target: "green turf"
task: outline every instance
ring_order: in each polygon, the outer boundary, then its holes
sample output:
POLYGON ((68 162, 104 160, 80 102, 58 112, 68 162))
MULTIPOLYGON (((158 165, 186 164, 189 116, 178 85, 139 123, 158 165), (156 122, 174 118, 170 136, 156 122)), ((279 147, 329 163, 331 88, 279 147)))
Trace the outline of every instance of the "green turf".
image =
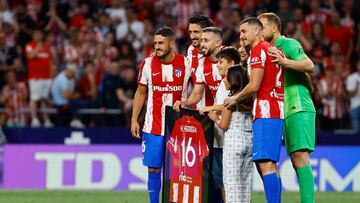
MULTIPOLYGON (((0 190, 0 203, 144 203, 148 202, 147 193, 145 192, 131 192, 87 191, 12 191, 0 190)), ((315 203, 351 203, 360 202, 360 193, 331 193, 319 192, 315 194, 315 203)), ((298 193, 294 192, 287 192, 283 194, 282 202, 287 203, 296 203, 300 202, 298 193)), ((265 202, 265 197, 264 193, 257 192, 253 194, 253 203, 260 203, 265 202)))

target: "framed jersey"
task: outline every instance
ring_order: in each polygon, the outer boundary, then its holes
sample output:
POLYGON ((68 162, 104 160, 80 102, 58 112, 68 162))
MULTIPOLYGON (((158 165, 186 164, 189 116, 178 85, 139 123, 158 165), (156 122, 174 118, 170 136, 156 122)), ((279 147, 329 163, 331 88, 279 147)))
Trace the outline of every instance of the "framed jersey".
POLYGON ((213 139, 213 135, 214 123, 206 116, 201 116, 198 111, 183 109, 179 112, 174 111, 171 107, 166 107, 165 124, 166 147, 163 183, 163 202, 170 202, 206 203, 210 202, 210 185, 212 184, 211 175, 211 168, 212 162, 211 158, 213 139))

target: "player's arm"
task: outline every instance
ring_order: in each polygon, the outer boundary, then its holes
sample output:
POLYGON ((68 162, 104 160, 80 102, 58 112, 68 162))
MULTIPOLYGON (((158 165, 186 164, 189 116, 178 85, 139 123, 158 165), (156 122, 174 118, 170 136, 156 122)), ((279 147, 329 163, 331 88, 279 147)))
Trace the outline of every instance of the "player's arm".
POLYGON ((276 59, 272 60, 272 62, 274 62, 288 69, 296 70, 297 71, 307 73, 313 73, 314 71, 314 64, 306 55, 305 58, 298 60, 293 60, 282 55, 280 51, 275 47, 271 47, 270 49, 269 47, 268 54, 276 59))
POLYGON ((140 113, 146 98, 147 94, 147 87, 139 84, 135 94, 133 102, 132 116, 131 121, 131 130, 132 136, 136 138, 140 138, 140 127, 138 121, 138 117, 140 113))
POLYGON ((229 127, 230 122, 231 118, 231 114, 232 114, 231 110, 227 109, 228 108, 223 108, 221 111, 221 117, 216 113, 218 112, 213 111, 209 112, 209 118, 214 121, 215 124, 220 128, 224 130, 228 129, 229 127))
POLYGON ((221 111, 223 109, 223 105, 215 105, 211 106, 207 106, 200 108, 199 113, 200 111, 201 116, 202 115, 207 112, 214 111, 221 111))
POLYGON ((249 82, 245 87, 239 94, 232 96, 224 101, 224 106, 229 107, 234 105, 238 103, 242 100, 250 97, 254 95, 259 89, 261 85, 262 80, 264 73, 264 69, 260 68, 255 68, 251 70, 250 77, 251 78, 249 82))
POLYGON ((174 110, 179 111, 181 106, 181 108, 183 108, 197 104, 201 99, 205 88, 205 85, 203 84, 195 84, 193 89, 190 95, 187 99, 180 101, 176 101, 173 106, 174 110))

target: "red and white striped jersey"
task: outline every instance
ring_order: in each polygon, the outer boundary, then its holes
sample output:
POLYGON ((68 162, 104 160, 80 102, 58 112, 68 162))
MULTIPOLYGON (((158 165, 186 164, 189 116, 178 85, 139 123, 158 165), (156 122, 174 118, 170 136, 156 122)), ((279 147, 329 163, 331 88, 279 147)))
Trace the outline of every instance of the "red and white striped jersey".
POLYGON ((327 118, 333 119, 337 119, 342 118, 342 117, 344 113, 344 106, 341 99, 336 97, 335 95, 340 95, 344 93, 343 85, 341 80, 339 79, 332 80, 324 78, 322 78, 319 82, 318 86, 319 94, 321 97, 321 101, 324 106, 323 112, 323 116, 327 118), (332 96, 327 96, 331 91, 334 95, 332 96))
POLYGON ((195 84, 205 84, 206 86, 210 91, 212 96, 211 100, 211 102, 206 95, 206 106, 210 106, 213 105, 217 90, 222 79, 222 78, 219 73, 217 66, 217 61, 212 61, 209 57, 205 56, 203 56, 203 57, 199 59, 199 64, 195 74, 196 76, 196 80, 195 84))
POLYGON ((140 67, 138 82, 139 85, 147 86, 148 92, 147 107, 143 132, 164 136, 165 112, 165 105, 172 106, 177 100, 186 99, 186 94, 187 82, 191 74, 190 66, 186 58, 182 55, 176 55, 172 62, 166 63, 162 62, 157 56, 149 57, 143 60, 140 67))
MULTIPOLYGON (((191 45, 192 46, 189 46, 187 53, 187 57, 191 67, 191 80, 189 80, 188 91, 188 95, 190 95, 192 91, 193 87, 196 82, 196 71, 198 67, 199 63, 199 59, 203 57, 202 53, 198 49, 191 45)), ((202 97, 200 101, 195 105, 194 104, 193 109, 197 109, 197 110, 208 105, 211 105, 213 102, 213 96, 212 96, 210 91, 209 88, 206 87, 202 97)))
POLYGON ((203 159, 208 156, 209 152, 202 126, 196 119, 190 116, 184 116, 176 121, 170 137, 167 143, 167 147, 171 155, 170 174, 170 202, 177 202, 202 203, 202 183, 203 159))
POLYGON ((198 62, 201 57, 203 56, 201 52, 196 48, 194 46, 190 45, 187 51, 187 57, 189 61, 191 67, 192 77, 194 78, 193 80, 195 83, 195 77, 192 76, 195 76, 195 73, 198 66, 198 62))
POLYGON ((249 63, 250 71, 257 68, 264 69, 264 74, 262 79, 261 84, 256 96, 253 107, 253 119, 262 118, 277 118, 284 119, 284 72, 282 69, 282 67, 271 61, 275 59, 268 55, 267 52, 268 48, 272 46, 269 42, 261 41, 256 46, 252 48, 250 52, 249 63))

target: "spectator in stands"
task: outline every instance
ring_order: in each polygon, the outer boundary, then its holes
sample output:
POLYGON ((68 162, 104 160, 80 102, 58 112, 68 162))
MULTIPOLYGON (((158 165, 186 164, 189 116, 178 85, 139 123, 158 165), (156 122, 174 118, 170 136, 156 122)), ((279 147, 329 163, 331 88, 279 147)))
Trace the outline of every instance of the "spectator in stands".
MULTIPOLYGON (((75 79, 79 71, 78 67, 74 64, 68 63, 65 70, 58 74, 54 80, 51 90, 54 105, 58 112, 55 116, 55 126, 69 126, 70 122, 72 122, 72 118, 73 114, 70 104, 70 100, 77 99, 78 95, 75 92, 75 79)), ((80 123, 79 120, 73 122, 76 123, 80 123)), ((82 123, 81 125, 75 127, 82 127, 82 123)))
POLYGON ((341 24, 340 14, 337 10, 333 10, 331 14, 331 24, 325 27, 325 34, 328 39, 329 39, 331 43, 338 43, 340 46, 341 52, 343 56, 347 59, 349 59, 352 51, 353 46, 353 42, 352 37, 353 39, 353 33, 352 28, 346 27, 342 25, 341 24))
POLYGON ((57 35, 61 33, 62 32, 66 32, 67 28, 67 26, 63 20, 58 16, 56 8, 56 1, 49 1, 49 11, 46 11, 46 16, 48 19, 48 21, 45 27, 45 30, 48 31, 52 32, 55 35, 57 35))
POLYGON ((132 43, 134 48, 139 48, 139 44, 144 33, 144 24, 143 22, 138 20, 136 11, 134 7, 128 7, 126 10, 126 17, 127 21, 124 21, 120 23, 116 26, 116 39, 119 40, 123 40, 123 39, 127 40, 132 43))
POLYGON ((126 4, 124 1, 120 0, 112 0, 111 2, 112 4, 110 8, 106 9, 106 11, 109 15, 112 20, 116 23, 122 22, 126 22, 127 21, 126 12, 125 8, 126 4))
POLYGON ((133 102, 133 98, 134 98, 137 87, 137 74, 135 68, 132 66, 123 66, 121 72, 122 83, 117 95, 122 104, 122 108, 124 111, 124 115, 126 120, 126 124, 130 125, 133 102))
POLYGON ((111 61, 112 60, 118 57, 118 51, 116 47, 114 46, 115 44, 115 37, 113 33, 109 33, 105 35, 104 44, 104 49, 106 57, 111 61))
POLYGON ((104 37, 97 26, 96 26, 92 17, 87 17, 85 21, 85 24, 81 30, 80 34, 80 38, 82 42, 81 44, 82 46, 81 52, 84 60, 91 60, 95 57, 97 44, 102 42, 104 41, 104 37))
POLYGON ((68 43, 65 44, 64 49, 64 61, 67 63, 74 63, 80 67, 81 67, 83 63, 82 52, 82 43, 81 43, 79 31, 75 30, 71 30, 69 33, 69 38, 68 43))
POLYGON ((10 70, 5 73, 5 78, 6 84, 2 90, 0 100, 4 104, 6 111, 6 115, 7 119, 6 126, 11 127, 25 127, 26 124, 25 113, 21 111, 27 106, 27 90, 26 85, 22 82, 18 82, 16 78, 16 71, 10 70))
POLYGON ((7 23, 14 27, 16 31, 17 29, 18 31, 18 24, 15 18, 14 19, 14 14, 12 10, 11 11, 7 0, 0 0, 0 19, 1 23, 7 23))
POLYGON ((93 61, 86 61, 84 64, 84 73, 77 84, 76 89, 76 91, 79 95, 79 99, 86 100, 95 100, 97 97, 97 93, 98 86, 100 82, 100 77, 96 73, 95 65, 94 65, 93 61))
POLYGON ((323 112, 322 110, 323 121, 321 125, 324 130, 330 130, 339 129, 340 125, 340 119, 343 117, 344 111, 341 100, 341 96, 344 94, 342 82, 335 72, 335 66, 327 66, 325 69, 325 77, 320 80, 318 86, 319 94, 321 97, 321 101, 323 105, 323 112))
POLYGON ((3 87, 5 83, 4 78, 5 72, 12 70, 16 71, 20 70, 21 66, 22 66, 21 62, 20 57, 14 47, 10 47, 6 45, 6 34, 4 31, 0 30, 0 87, 3 87))
MULTIPOLYGON (((130 43, 126 41, 121 41, 118 46, 119 48, 119 52, 118 57, 120 62, 120 66, 125 65, 131 65, 135 62, 137 61, 137 57, 136 52, 130 43)), ((150 51, 149 55, 151 53, 150 51)), ((153 47, 152 45, 151 47, 153 47)))
POLYGON ((34 19, 28 14, 26 2, 21 2, 21 1, 17 3, 14 12, 15 10, 15 17, 19 25, 19 31, 18 35, 17 42, 23 49, 27 43, 32 40, 32 33, 36 27, 36 23, 34 19))
MULTIPOLYGON (((121 93, 122 82, 120 76, 120 72, 119 61, 114 60, 110 63, 109 63, 105 70, 105 72, 99 86, 98 98, 100 109, 101 107, 102 112, 107 113, 107 109, 121 109, 121 102, 120 102, 122 98, 120 97, 121 93)), ((124 125, 124 120, 123 115, 112 115, 103 115, 102 121, 102 125, 111 125, 109 126, 124 125)))
POLYGON ((321 24, 325 26, 327 24, 329 17, 329 11, 322 8, 321 9, 321 4, 320 0, 312 0, 310 3, 311 12, 307 15, 305 17, 305 23, 308 25, 310 25, 316 22, 320 22, 321 24))
POLYGON ((356 71, 350 75, 349 76, 346 81, 346 88, 349 94, 351 99, 350 102, 350 112, 352 123, 352 129, 359 133, 360 129, 360 60, 359 60, 356 65, 356 71))
MULTIPOLYGON (((52 58, 48 44, 43 42, 43 34, 41 30, 35 30, 33 34, 33 40, 26 45, 25 52, 27 59, 28 78, 29 82, 30 97, 30 101, 31 119, 32 117, 31 126, 34 127, 40 127, 41 125, 37 115, 38 105, 39 101, 41 103, 41 107, 45 108, 49 106, 48 100, 52 81, 50 77, 52 66, 52 58)), ((44 127, 51 127, 53 126, 47 114, 43 113, 44 121, 44 127)))
POLYGON ((280 18, 282 23, 285 24, 290 21, 293 20, 293 11, 289 2, 289 0, 279 0, 278 3, 278 11, 277 9, 276 13, 280 18))
POLYGON ((232 9, 230 12, 229 19, 227 19, 225 24, 224 24, 222 28, 223 32, 223 45, 226 46, 233 46, 237 47, 239 46, 235 43, 238 43, 238 26, 242 19, 242 15, 240 10, 238 9, 232 9))
POLYGON ((330 66, 335 67, 336 65, 336 63, 342 63, 341 66, 341 68, 337 71, 339 72, 342 79, 345 79, 350 72, 350 65, 348 59, 342 54, 340 45, 337 43, 332 43, 330 49, 330 55, 328 56, 323 58, 323 65, 325 68, 330 66))
POLYGON ((312 47, 310 53, 311 58, 314 63, 316 67, 315 72, 316 74, 320 74, 320 69, 319 65, 321 64, 324 57, 329 54, 330 44, 330 42, 328 38, 324 36, 324 28, 321 23, 317 22, 312 25, 312 27, 311 32, 308 37, 308 39, 312 47))
POLYGON ((103 36, 107 36, 106 35, 111 33, 111 34, 115 35, 115 30, 113 26, 112 27, 112 22, 108 14, 104 12, 105 13, 100 13, 99 18, 99 26, 100 32, 101 32, 103 36))
POLYGON ((85 19, 89 14, 89 5, 86 3, 84 2, 80 4, 80 5, 75 12, 75 13, 72 17, 70 23, 70 28, 76 29, 76 30, 80 31, 84 25, 85 23, 85 19))

